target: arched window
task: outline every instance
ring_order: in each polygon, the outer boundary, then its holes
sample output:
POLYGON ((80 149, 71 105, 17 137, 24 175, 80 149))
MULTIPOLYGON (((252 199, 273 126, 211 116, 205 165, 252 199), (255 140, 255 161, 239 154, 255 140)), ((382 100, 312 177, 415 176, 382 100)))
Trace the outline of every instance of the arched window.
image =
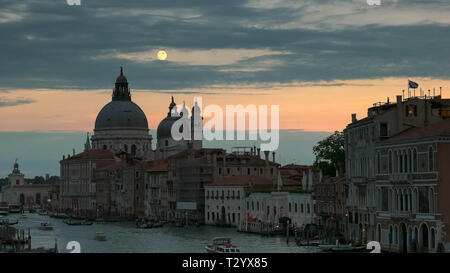
POLYGON ((165 146, 168 146, 169 142, 168 144, 168 140, 165 140, 165 146))
POLYGON ((377 229, 377 238, 380 243, 382 243, 381 232, 381 226, 382 225, 378 224, 377 229))
POLYGON ((434 249, 435 249, 435 231, 433 227, 431 230, 431 248, 434 249))
POLYGON ((103 145, 102 149, 103 147, 103 150, 105 150, 107 149, 107 145, 103 145))
POLYGON ((127 144, 124 144, 124 151, 127 152, 128 152, 128 148, 127 144))
POLYGON ((393 233, 392 226, 390 226, 389 229, 389 236, 388 234, 389 238, 388 237, 389 244, 392 244, 393 240, 392 242, 393 233))
POLYGON ((434 171, 434 157, 433 148, 431 147, 429 147, 429 171, 434 171))
POLYGON ((131 153, 133 156, 136 155, 136 146, 134 143, 131 147, 131 153))

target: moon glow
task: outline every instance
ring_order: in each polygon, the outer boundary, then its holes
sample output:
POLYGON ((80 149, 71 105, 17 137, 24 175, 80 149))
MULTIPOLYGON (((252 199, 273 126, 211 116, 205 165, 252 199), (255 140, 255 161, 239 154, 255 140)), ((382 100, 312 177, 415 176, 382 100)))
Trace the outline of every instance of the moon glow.
POLYGON ((160 50, 159 52, 158 50, 157 57, 158 59, 162 61, 166 60, 167 58, 167 54, 164 50, 160 50))

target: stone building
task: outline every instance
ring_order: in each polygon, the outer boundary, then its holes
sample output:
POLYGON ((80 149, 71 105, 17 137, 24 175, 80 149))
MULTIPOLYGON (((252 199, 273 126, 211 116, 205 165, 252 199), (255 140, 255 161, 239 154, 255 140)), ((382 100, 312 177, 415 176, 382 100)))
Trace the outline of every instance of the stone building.
POLYGON ((119 160, 110 150, 89 150, 75 155, 64 157, 60 162, 60 177, 61 182, 60 187, 60 195, 59 210, 70 214, 74 216, 85 217, 96 217, 97 211, 97 180, 95 174, 96 168, 101 168, 116 162, 119 160))
POLYGON ((441 96, 404 98, 398 95, 396 103, 389 102, 389 97, 387 103, 375 103, 368 111, 367 117, 360 120, 356 119, 356 114, 352 114, 352 121, 344 130, 345 139, 346 171, 346 186, 349 194, 347 199, 348 219, 348 228, 347 239, 361 241, 375 240, 376 225, 375 221, 376 213, 376 161, 375 144, 380 141, 387 139, 413 127, 422 127, 439 121, 450 115, 450 99, 441 99, 441 96))
MULTIPOLYGON (((19 170, 19 165, 17 161, 14 163, 12 172, 8 176, 8 184, 2 187, 2 202, 5 202, 11 205, 19 205, 25 208, 47 208, 52 201, 53 195, 52 196, 53 191, 57 185, 45 184, 30 184, 25 182, 24 174, 19 170)), ((53 201, 57 202, 57 198, 53 201)))
POLYGON ((450 204, 448 198, 450 194, 450 174, 448 166, 450 150, 450 118, 427 126, 412 128, 378 143, 376 147, 376 158, 377 234, 376 238, 381 244, 382 250, 400 252, 412 252, 419 251, 426 252, 449 251, 450 247, 450 204))
POLYGON ((315 222, 324 233, 328 236, 340 237, 346 234, 347 221, 346 204, 346 198, 347 198, 344 186, 345 178, 342 174, 335 177, 324 177, 314 184, 315 216, 315 222))
POLYGON ((155 219, 159 219, 169 221, 174 219, 176 207, 176 197, 173 189, 173 185, 167 183, 168 175, 168 160, 160 160, 154 162, 152 166, 147 169, 145 173, 145 195, 144 200, 145 212, 145 216, 155 219))

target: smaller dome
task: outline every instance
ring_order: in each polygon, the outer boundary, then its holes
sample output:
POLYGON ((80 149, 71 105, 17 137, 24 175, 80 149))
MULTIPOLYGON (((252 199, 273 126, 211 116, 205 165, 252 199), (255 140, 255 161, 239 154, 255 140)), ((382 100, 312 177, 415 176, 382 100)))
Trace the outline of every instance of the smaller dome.
POLYGON ((182 117, 178 116, 176 117, 168 116, 162 120, 159 124, 157 130, 157 137, 158 139, 163 138, 172 138, 172 134, 171 133, 172 127, 175 122, 176 121, 182 117))

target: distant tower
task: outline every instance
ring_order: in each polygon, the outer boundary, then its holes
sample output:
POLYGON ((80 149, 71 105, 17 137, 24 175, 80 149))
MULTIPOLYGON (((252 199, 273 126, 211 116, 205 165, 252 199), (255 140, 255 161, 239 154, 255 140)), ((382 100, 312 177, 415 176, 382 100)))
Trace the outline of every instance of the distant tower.
POLYGON ((191 139, 193 146, 192 144, 193 149, 200 149, 202 148, 203 128, 203 118, 201 115, 201 110, 197 102, 197 100, 195 100, 195 104, 192 108, 191 119, 191 139))
POLYGON ((85 152, 91 150, 90 138, 89 137, 89 132, 87 132, 86 143, 85 141, 84 150, 85 152))
POLYGON ((8 176, 9 182, 11 186, 11 187, 25 185, 24 178, 24 174, 21 173, 19 169, 18 159, 16 159, 14 164, 13 167, 13 171, 8 176))

